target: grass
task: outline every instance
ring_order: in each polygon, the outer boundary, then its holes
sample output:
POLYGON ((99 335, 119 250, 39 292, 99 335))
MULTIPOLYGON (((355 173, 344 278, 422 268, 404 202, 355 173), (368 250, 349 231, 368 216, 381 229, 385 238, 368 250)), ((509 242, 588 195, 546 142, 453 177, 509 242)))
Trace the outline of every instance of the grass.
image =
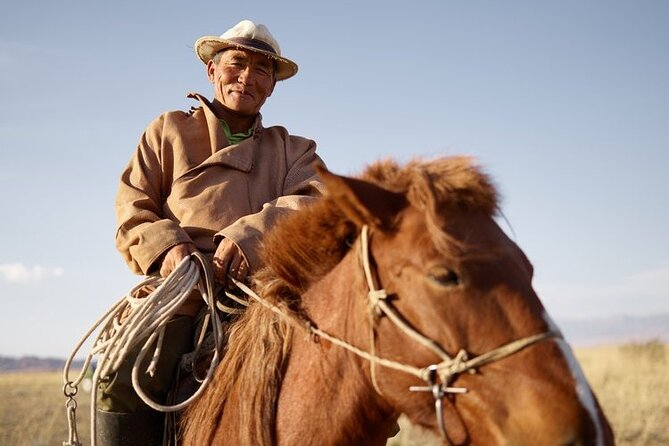
POLYGON ((577 350, 576 354, 592 387, 613 427, 617 446, 650 446, 669 445, 669 345, 656 341, 650 342, 629 344, 591 349, 577 350))
MULTIPOLYGON (((669 445, 669 345, 654 341, 643 343, 580 349, 575 352, 614 429, 617 446, 650 446, 669 445)), ((65 401, 60 373, 0 373, 0 445, 61 445, 68 437, 65 401)), ((77 412, 80 441, 86 445, 90 444, 88 423, 89 417, 89 394, 82 392, 77 398, 79 405, 77 412)), ((388 444, 408 446, 433 444, 402 420, 402 432, 388 444)))
MULTIPOLYGON (((28 446, 59 445, 64 441, 68 440, 68 431, 65 404, 66 399, 63 393, 62 373, 56 372, 30 372, 28 373, 10 373, 0 374, 0 445, 24 445, 28 446)), ((88 431, 89 410, 90 406, 89 400, 90 394, 81 392, 77 397, 78 406, 76 410, 79 430, 79 439, 85 444, 90 444, 90 435, 88 431)))

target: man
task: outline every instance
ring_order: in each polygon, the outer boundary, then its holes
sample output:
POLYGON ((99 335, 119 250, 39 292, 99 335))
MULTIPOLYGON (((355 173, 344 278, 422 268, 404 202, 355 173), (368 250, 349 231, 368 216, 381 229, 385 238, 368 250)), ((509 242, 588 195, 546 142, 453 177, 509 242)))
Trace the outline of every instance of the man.
MULTIPOLYGON (((231 286, 227 282, 228 275, 242 281, 259 267, 258 250, 264 232, 283 214, 301 206, 318 195, 321 187, 313 167, 320 162, 314 141, 289 134, 283 127, 262 127, 260 109, 274 89, 276 82, 290 78, 297 73, 297 64, 281 56, 280 47, 265 26, 244 20, 220 36, 205 36, 195 42, 195 53, 206 66, 207 77, 214 87, 214 98, 211 102, 197 94, 189 94, 201 104, 189 113, 176 111, 164 113, 151 123, 141 138, 137 150, 122 175, 116 201, 117 230, 116 245, 133 272, 146 275, 158 272, 165 278, 188 254, 198 251, 211 258, 214 274, 220 286, 231 286)), ((163 415, 149 409, 132 391, 129 375, 134 356, 102 387, 98 407, 98 444, 161 444, 163 415)), ((164 400, 172 383, 171 378, 181 355, 192 348, 191 327, 193 318, 203 306, 202 297, 195 295, 180 309, 181 316, 169 323, 157 377, 147 382, 146 387, 157 400, 164 400)))

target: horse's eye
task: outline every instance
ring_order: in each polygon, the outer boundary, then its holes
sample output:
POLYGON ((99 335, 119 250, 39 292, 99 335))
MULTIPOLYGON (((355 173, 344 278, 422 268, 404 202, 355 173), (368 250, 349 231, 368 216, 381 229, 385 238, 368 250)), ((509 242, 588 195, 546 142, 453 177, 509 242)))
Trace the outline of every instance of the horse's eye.
POLYGON ((460 279, 458 275, 453 271, 447 268, 443 267, 434 267, 429 270, 427 276, 430 280, 442 286, 454 286, 460 284, 460 279))
POLYGON ((347 248, 351 248, 355 242, 357 237, 357 235, 355 234, 350 234, 344 238, 344 243, 347 248))

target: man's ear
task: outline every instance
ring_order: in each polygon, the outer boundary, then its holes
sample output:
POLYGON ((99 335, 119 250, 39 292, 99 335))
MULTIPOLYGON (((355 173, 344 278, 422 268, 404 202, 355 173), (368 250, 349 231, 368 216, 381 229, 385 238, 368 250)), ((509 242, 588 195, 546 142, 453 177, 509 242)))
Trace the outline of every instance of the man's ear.
POLYGON ((393 192, 366 181, 358 179, 336 175, 331 173, 321 166, 315 167, 327 189, 327 194, 352 222, 359 226, 368 225, 381 230, 387 230, 392 227, 399 212, 407 206, 406 198, 401 194, 393 192))
POLYGON ((212 59, 207 62, 206 70, 207 72, 207 77, 210 82, 213 83, 215 79, 215 76, 216 64, 212 59))

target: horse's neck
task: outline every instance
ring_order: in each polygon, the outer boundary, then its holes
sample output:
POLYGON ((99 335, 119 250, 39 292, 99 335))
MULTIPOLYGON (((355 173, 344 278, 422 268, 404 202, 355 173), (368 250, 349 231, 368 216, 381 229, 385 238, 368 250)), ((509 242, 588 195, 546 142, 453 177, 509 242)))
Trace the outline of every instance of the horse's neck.
MULTIPOLYGON (((296 331, 290 358, 279 399, 277 430, 280 443, 321 444, 385 444, 388 432, 394 425, 395 419, 392 408, 387 405, 372 388, 368 377, 369 363, 324 340, 317 343, 296 331), (302 420, 295 429, 296 420, 302 420)), ((303 298, 312 320, 322 329, 364 349, 368 348, 369 339, 364 286, 359 277, 360 272, 353 267, 340 264, 335 271, 313 287, 303 298)))

